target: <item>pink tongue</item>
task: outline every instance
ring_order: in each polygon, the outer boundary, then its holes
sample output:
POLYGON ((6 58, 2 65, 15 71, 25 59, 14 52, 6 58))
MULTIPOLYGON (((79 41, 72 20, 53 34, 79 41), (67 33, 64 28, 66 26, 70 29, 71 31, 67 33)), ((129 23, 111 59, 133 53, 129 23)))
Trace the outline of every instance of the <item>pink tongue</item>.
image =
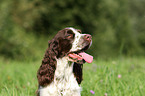
POLYGON ((93 59, 93 56, 90 55, 84 52, 78 54, 81 55, 84 60, 88 63, 92 63, 93 59))

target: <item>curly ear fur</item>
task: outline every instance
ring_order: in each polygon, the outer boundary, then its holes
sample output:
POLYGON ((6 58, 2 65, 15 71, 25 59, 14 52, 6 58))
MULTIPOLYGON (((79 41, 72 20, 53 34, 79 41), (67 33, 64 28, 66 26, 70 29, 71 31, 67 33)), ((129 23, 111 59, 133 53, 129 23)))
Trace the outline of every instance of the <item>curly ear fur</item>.
POLYGON ((58 54, 58 50, 57 52, 58 48, 58 42, 56 40, 52 39, 53 40, 49 41, 49 49, 48 47, 45 53, 44 60, 43 58, 42 63, 38 71, 37 75, 38 81, 40 86, 45 86, 49 84, 53 81, 56 68, 56 58, 58 54))

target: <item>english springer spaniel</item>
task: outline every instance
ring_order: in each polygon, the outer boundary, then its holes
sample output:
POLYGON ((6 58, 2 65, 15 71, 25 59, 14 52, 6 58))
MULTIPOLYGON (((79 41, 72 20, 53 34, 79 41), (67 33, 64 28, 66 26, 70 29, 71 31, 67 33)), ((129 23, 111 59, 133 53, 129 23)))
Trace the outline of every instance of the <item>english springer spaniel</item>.
POLYGON ((76 29, 72 28, 66 28, 64 29, 59 31, 53 39, 49 41, 49 48, 46 50, 44 58, 40 67, 37 74, 38 82, 39 83, 38 96, 81 96, 81 87, 78 85, 81 84, 82 78, 82 73, 83 63, 88 62, 86 63, 91 63, 93 60, 93 56, 90 55, 84 52, 86 50, 90 47, 92 42, 92 38, 91 35, 87 34, 81 34, 81 30, 76 29))

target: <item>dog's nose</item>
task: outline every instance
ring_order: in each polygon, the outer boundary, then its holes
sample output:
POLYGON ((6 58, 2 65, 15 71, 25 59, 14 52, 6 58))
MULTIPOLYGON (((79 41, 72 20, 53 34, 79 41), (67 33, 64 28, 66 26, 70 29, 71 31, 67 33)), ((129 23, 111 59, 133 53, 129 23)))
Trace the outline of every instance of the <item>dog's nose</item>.
POLYGON ((88 34, 85 34, 84 37, 85 40, 90 41, 92 40, 92 36, 88 34))

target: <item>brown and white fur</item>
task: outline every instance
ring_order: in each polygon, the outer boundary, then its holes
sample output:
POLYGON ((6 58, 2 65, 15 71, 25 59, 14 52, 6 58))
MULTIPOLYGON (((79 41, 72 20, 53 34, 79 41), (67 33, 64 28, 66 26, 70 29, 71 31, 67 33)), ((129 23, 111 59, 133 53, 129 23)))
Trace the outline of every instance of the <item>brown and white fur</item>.
POLYGON ((71 28, 66 28, 62 30, 59 31, 53 39, 49 41, 49 47, 46 51, 44 58, 42 61, 42 63, 38 71, 37 76, 39 85, 38 92, 38 96, 81 96, 81 90, 82 90, 80 86, 82 79, 82 71, 84 60, 75 60, 71 58, 69 58, 68 54, 73 52, 77 54, 77 52, 84 51, 88 49, 91 45, 92 42, 91 35, 87 34, 81 34, 81 31, 70 27, 71 28))

